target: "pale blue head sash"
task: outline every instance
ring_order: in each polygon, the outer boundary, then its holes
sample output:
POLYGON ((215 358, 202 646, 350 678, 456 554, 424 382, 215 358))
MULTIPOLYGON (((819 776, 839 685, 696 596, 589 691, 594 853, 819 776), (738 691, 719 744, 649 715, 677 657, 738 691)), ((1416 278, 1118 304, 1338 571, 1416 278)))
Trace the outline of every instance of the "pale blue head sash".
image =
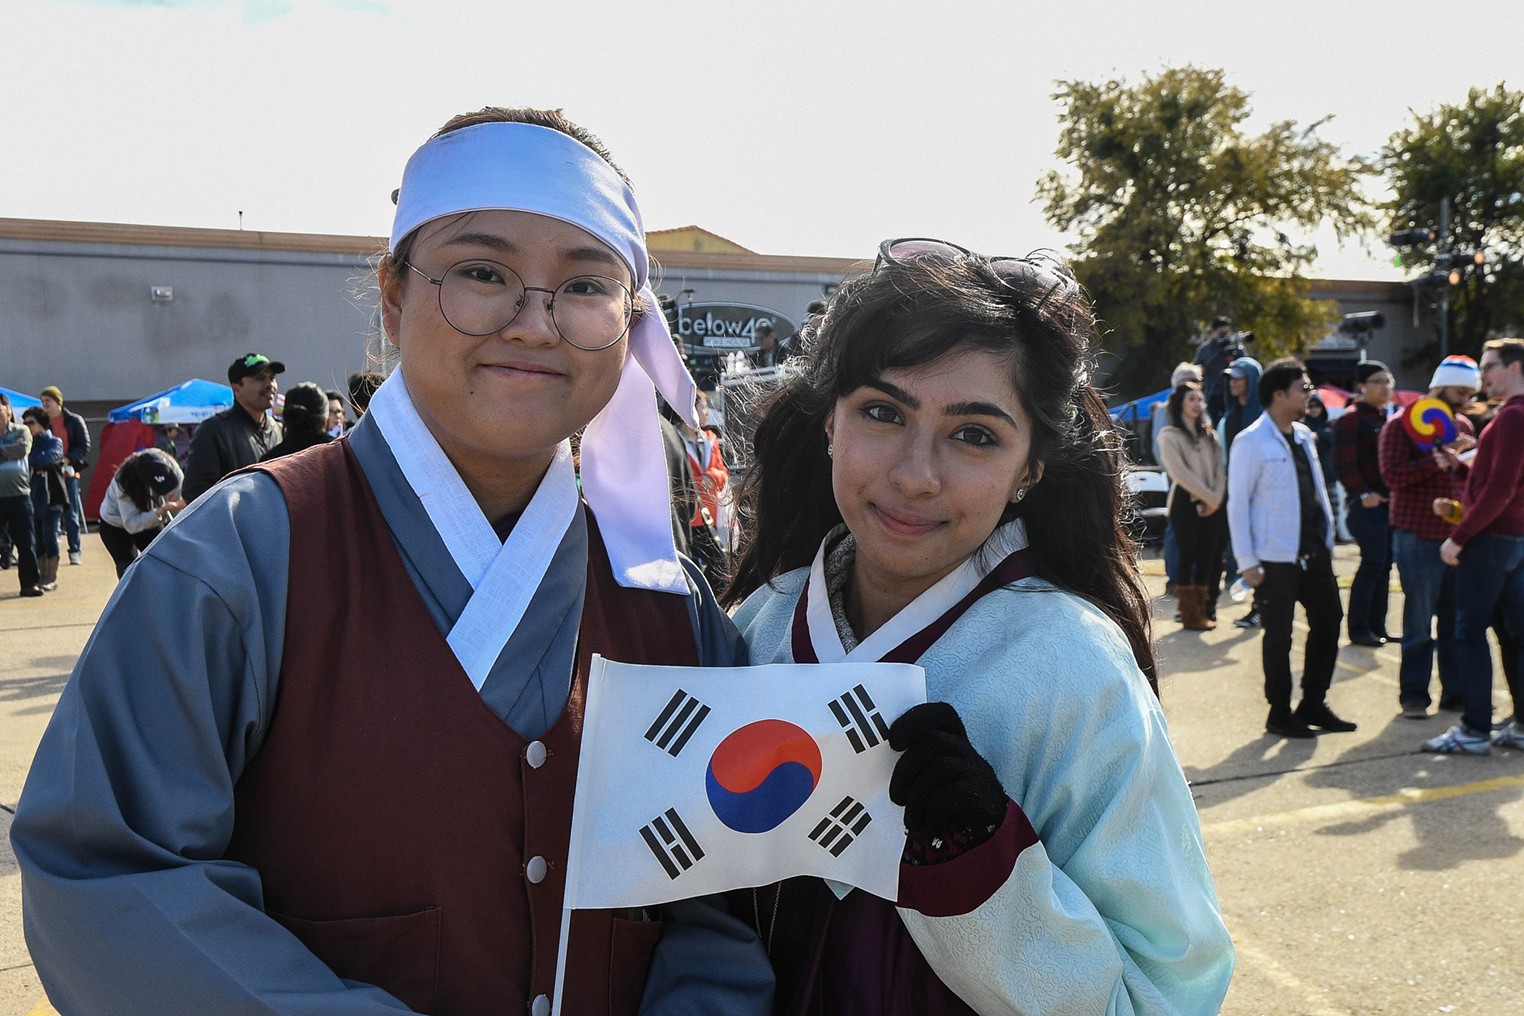
POLYGON ((696 388, 673 341, 648 282, 649 265, 642 220, 631 190, 608 163, 580 142, 556 130, 522 123, 486 123, 456 130, 425 142, 407 162, 390 239, 393 251, 405 236, 429 221, 466 212, 494 209, 523 211, 555 218, 583 229, 611 248, 630 268, 643 312, 630 333, 626 362, 615 395, 587 427, 582 444, 582 492, 595 514, 619 584, 687 594, 688 588, 672 538, 671 493, 657 411, 656 390, 691 424, 696 426, 696 388))

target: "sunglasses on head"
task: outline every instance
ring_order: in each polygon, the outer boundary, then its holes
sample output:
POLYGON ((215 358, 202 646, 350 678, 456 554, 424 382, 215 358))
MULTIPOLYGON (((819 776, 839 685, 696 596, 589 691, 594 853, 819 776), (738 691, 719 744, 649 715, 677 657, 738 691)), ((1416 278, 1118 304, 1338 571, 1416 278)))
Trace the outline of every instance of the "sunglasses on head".
POLYGON ((925 261, 948 264, 971 258, 984 262, 1005 284, 1018 291, 1037 290, 1039 294, 1033 303, 1033 309, 1039 307, 1055 294, 1071 295, 1079 293, 1079 285, 1074 278, 1061 272, 1052 264, 1041 258, 1006 256, 987 257, 946 241, 929 238, 900 238, 884 241, 880 246, 874 268, 875 272, 885 264, 904 265, 925 261))

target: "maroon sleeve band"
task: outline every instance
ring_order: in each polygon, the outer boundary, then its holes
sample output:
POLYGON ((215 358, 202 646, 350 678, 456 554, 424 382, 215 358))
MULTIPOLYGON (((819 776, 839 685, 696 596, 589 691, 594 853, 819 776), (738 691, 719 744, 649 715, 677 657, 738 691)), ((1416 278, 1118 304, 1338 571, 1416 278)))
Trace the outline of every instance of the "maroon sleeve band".
POLYGON ((953 859, 937 864, 913 866, 904 863, 900 867, 900 885, 897 906, 913 910, 930 917, 951 917, 969 913, 985 903, 1009 878, 1022 851, 1038 842, 1038 837, 1020 807, 1008 799, 1007 811, 999 827, 988 840, 953 859))

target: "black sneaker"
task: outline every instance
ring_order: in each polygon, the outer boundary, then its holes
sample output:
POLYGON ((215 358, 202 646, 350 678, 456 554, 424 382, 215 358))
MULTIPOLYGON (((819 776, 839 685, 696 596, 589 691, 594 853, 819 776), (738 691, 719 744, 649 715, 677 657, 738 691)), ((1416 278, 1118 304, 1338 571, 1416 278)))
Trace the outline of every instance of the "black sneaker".
POLYGON ((1316 728, 1323 732, 1354 732, 1357 728, 1357 723, 1340 719, 1323 701, 1312 706, 1304 702, 1293 713, 1293 718, 1308 726, 1316 728))
POLYGON ((1246 616, 1237 619, 1233 622, 1235 627, 1241 629, 1257 629, 1262 627, 1262 620, 1259 612, 1255 610, 1251 610, 1246 616))
POLYGON ((1316 732, 1294 714, 1277 715, 1272 713, 1266 722, 1265 727, 1266 732, 1284 738, 1308 739, 1316 737, 1316 732))
POLYGON ((25 597, 43 597, 44 591, 39 585, 23 586, 20 591, 20 596, 25 597))

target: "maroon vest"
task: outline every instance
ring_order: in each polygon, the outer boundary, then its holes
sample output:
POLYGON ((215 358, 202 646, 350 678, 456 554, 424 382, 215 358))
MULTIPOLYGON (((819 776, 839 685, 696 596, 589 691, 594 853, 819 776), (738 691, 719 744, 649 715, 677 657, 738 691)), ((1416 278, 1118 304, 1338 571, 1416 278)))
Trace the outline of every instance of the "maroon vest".
MULTIPOLYGON (((536 741, 526 740, 485 705, 426 610, 348 442, 342 440, 260 466, 283 490, 291 517, 290 578, 278 698, 267 738, 235 787, 236 827, 227 855, 260 871, 266 910, 341 977, 380 985, 417 1011, 442 1016, 485 1016, 528 1012, 536 996, 553 994, 573 796, 581 735, 586 674, 593 653, 624 662, 697 665, 697 647, 683 597, 618 587, 590 513, 588 578, 570 701, 553 727, 536 741)), ((635 1013, 661 924, 623 919, 614 911, 578 911, 572 920, 563 1011, 569 1014, 635 1013)))

